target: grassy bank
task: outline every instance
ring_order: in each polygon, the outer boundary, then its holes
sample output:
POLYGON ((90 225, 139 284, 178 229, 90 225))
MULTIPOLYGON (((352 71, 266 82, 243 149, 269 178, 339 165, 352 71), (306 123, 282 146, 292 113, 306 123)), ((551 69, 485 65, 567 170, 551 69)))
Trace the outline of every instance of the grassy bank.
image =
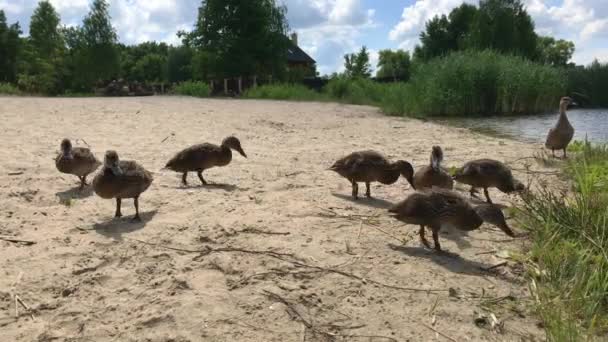
POLYGON ((208 84, 204 82, 196 81, 186 81, 188 82, 183 82, 175 86, 173 90, 175 94, 188 96, 199 97, 209 97, 211 92, 208 84))
POLYGON ((531 232, 532 240, 530 273, 532 278, 532 289, 537 301, 538 312, 543 319, 549 340, 554 341, 571 341, 596 340, 608 333, 608 146, 591 146, 587 144, 576 144, 574 149, 579 150, 578 154, 563 167, 573 184, 572 191, 567 193, 548 189, 525 197, 522 220, 523 227, 531 232))
POLYGON ((246 93, 245 97, 288 100, 327 100, 353 104, 379 106, 386 114, 424 117, 429 116, 450 116, 531 114, 555 110, 560 97, 566 93, 566 74, 564 70, 534 63, 518 57, 502 55, 491 51, 467 51, 454 53, 448 56, 432 60, 415 66, 410 81, 406 83, 379 83, 365 79, 334 78, 325 86, 321 94, 312 92, 300 86, 281 84, 264 86, 246 93))
POLYGON ((0 95, 17 95, 21 94, 21 93, 18 88, 8 83, 0 83, 0 95))

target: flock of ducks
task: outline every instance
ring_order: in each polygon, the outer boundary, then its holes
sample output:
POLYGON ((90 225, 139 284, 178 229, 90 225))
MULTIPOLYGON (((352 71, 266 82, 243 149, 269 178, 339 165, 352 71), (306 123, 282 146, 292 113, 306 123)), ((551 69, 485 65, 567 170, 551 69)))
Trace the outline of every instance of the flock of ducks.
MULTIPOLYGON (((431 228, 435 251, 441 252, 441 247, 438 238, 440 230, 454 228, 464 231, 476 230, 484 222, 494 225, 510 236, 516 236, 507 224, 501 209, 492 203, 488 189, 495 188, 505 193, 525 191, 525 186, 513 176, 509 167, 498 161, 490 159, 480 159, 467 162, 451 175, 441 164, 443 160, 443 152, 440 146, 433 146, 429 165, 421 167, 415 172, 411 163, 403 160, 392 162, 376 151, 364 151, 354 152, 336 161, 329 169, 351 182, 353 199, 358 200, 358 183, 366 183, 366 197, 371 198, 370 182, 379 182, 386 185, 395 184, 400 176, 404 177, 415 191, 404 200, 387 210, 390 215, 401 222, 420 226, 419 234, 422 244, 430 249, 430 245, 425 236, 426 227, 431 228), (470 185, 470 197, 477 197, 477 188, 483 188, 486 202, 474 206, 470 201, 453 190, 454 182, 470 185)), ((93 191, 102 199, 116 199, 115 217, 121 217, 121 199, 133 199, 136 213, 132 220, 139 221, 139 196, 149 188, 153 180, 152 174, 135 161, 121 161, 116 151, 109 150, 105 154, 102 170, 96 174, 92 182, 93 191)), ((203 185, 208 185, 202 173, 209 168, 226 166, 232 161, 232 149, 247 158, 239 140, 232 135, 222 141, 221 145, 206 143, 191 146, 179 152, 167 162, 165 168, 182 174, 182 184, 187 185, 188 172, 196 172, 203 185)), ((69 139, 63 139, 60 152, 55 160, 57 169, 63 173, 76 175, 80 181, 80 189, 87 185, 86 177, 96 171, 102 164, 88 148, 73 147, 69 139)), ((556 126, 549 131, 545 146, 553 151, 562 149, 566 157, 566 148, 572 139, 574 131, 566 116, 566 110, 573 101, 568 96, 560 100, 560 115, 556 126)))

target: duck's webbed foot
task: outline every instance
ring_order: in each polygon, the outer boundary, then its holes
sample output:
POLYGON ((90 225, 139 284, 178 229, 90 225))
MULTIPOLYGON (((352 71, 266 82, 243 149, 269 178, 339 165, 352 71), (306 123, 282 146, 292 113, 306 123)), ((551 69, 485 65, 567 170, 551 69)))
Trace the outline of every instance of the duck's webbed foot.
POLYGON ((184 172, 182 176, 182 183, 185 187, 186 186, 188 185, 187 181, 187 177, 188 173, 186 172, 184 172))
POLYGON ((368 198, 372 198, 371 193, 370 187, 370 183, 368 182, 366 182, 366 197, 368 198))
POLYGON ((118 218, 122 217, 121 208, 121 198, 116 198, 116 208, 115 217, 118 218))
POLYGON ((208 184, 203 177, 202 172, 203 171, 198 171, 197 174, 203 185, 207 185, 208 184))
POLYGON ((441 245, 440 245, 438 237, 438 230, 433 228, 433 232, 432 235, 434 242, 434 248, 436 252, 442 253, 441 245))
POLYGON ((422 243, 426 248, 431 249, 430 243, 428 241, 425 236, 425 226, 421 224, 419 232, 420 238, 420 239, 422 243))
POLYGON ((139 213, 139 208, 138 197, 135 197, 134 200, 134 204, 136 212, 135 216, 131 219, 131 221, 136 222, 141 222, 141 219, 139 213))
POLYGON ((484 188, 484 194, 486 198, 487 203, 493 204, 491 203, 493 203, 489 195, 488 189, 486 188, 484 188))
POLYGON ((358 199, 358 184, 353 180, 351 180, 352 188, 352 195, 355 201, 356 200, 358 199))

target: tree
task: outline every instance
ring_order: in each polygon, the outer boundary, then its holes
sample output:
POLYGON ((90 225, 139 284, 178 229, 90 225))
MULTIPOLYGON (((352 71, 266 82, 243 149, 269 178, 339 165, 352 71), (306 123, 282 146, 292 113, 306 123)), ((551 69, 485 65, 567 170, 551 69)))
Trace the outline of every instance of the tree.
POLYGON ((408 81, 410 74, 410 66, 411 64, 409 52, 400 49, 395 51, 389 50, 381 50, 379 53, 379 58, 377 66, 378 68, 376 77, 381 78, 385 78, 390 77, 396 80, 398 79, 404 81, 408 81))
POLYGON ((198 18, 194 30, 184 36, 184 44, 193 47, 208 56, 208 60, 214 62, 205 67, 208 77, 224 77, 247 76, 258 74, 271 74, 279 76, 285 73, 286 57, 289 41, 287 37, 288 25, 285 17, 286 7, 278 4, 276 0, 259 0, 253 1, 231 0, 203 0, 199 9, 198 18))
POLYGON ((575 50, 575 46, 573 42, 564 40, 563 39, 557 40, 551 37, 542 36, 538 38, 539 61, 543 63, 555 66, 566 66, 572 57, 575 50))
POLYGON ((4 11, 0 9, 0 82, 15 82, 17 74, 17 58, 21 42, 19 36, 22 33, 18 22, 8 26, 4 11))
POLYGON ((532 59, 536 58, 537 52, 537 36, 534 30, 534 24, 529 14, 527 13, 521 0, 481 0, 479 6, 477 19, 472 29, 469 45, 479 49, 492 49, 502 53, 513 54, 532 59))
POLYGON ((108 10, 109 6, 106 0, 94 0, 89 13, 85 18, 80 32, 74 33, 74 37, 82 41, 76 43, 78 49, 76 52, 76 71, 80 77, 80 85, 84 88, 89 88, 96 82, 116 77, 120 69, 119 55, 117 47, 117 35, 115 30, 111 24, 111 19, 108 10))
POLYGON ((345 54, 344 58, 345 62, 345 76, 353 78, 367 78, 371 77, 371 65, 369 61, 370 57, 367 49, 364 45, 358 53, 345 54))
POLYGON ((20 55, 18 82, 19 86, 27 92, 53 94, 63 90, 61 85, 64 65, 63 60, 63 56, 65 45, 59 26, 60 22, 59 16, 51 4, 47 1, 40 1, 31 18, 30 25, 30 37, 24 40, 20 55))
POLYGON ((169 82, 181 82, 192 79, 192 67, 193 49, 185 45, 176 47, 172 47, 169 49, 167 63, 167 77, 169 82))

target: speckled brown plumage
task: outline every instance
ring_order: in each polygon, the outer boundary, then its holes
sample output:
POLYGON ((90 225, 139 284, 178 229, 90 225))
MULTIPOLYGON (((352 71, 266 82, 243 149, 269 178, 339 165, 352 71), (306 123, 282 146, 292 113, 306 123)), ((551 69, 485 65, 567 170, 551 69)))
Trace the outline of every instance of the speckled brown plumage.
POLYGON ((456 171, 453 178, 460 183, 471 185, 470 196, 476 196, 476 188, 480 187, 484 189, 485 196, 488 203, 492 203, 489 195, 488 188, 495 187, 505 193, 510 193, 516 191, 521 191, 525 189, 524 185, 513 177, 511 169, 501 162, 490 159, 480 159, 465 163, 465 165, 456 171))
POLYGON ((55 161, 56 168, 63 173, 75 175, 79 178, 81 190, 86 184, 87 186, 86 179, 87 175, 94 172, 101 164, 100 162, 88 148, 78 147, 73 148, 70 139, 63 139, 60 146, 62 151, 56 156, 55 161))
POLYGON ((182 180, 183 185, 187 185, 187 176, 188 172, 197 172, 199 178, 203 184, 208 184, 203 177, 202 172, 207 169, 214 167, 220 167, 228 165, 232 159, 232 155, 231 148, 240 153, 243 157, 248 158, 243 150, 240 142, 235 136, 231 136, 224 139, 220 146, 208 143, 199 144, 187 148, 179 152, 172 158, 167 163, 165 167, 170 170, 183 173, 182 180))
POLYGON ((133 198, 136 212, 133 220, 140 220, 139 211, 139 204, 138 200, 140 195, 149 188, 153 180, 152 174, 134 161, 121 161, 115 151, 107 151, 104 160, 104 167, 95 177, 93 181, 93 187, 96 194, 102 198, 107 199, 116 198, 116 210, 115 217, 121 217, 121 200, 127 198, 133 198))
POLYGON ((352 188, 352 195, 354 199, 358 199, 358 182, 365 182, 366 186, 366 196, 371 198, 370 182, 378 182, 388 185, 395 183, 398 179, 400 175, 404 176, 413 188, 413 175, 414 171, 412 166, 409 162, 401 160, 392 163, 385 157, 381 154, 375 151, 364 151, 354 152, 336 161, 329 169, 336 172, 351 182, 352 188))
POLYGON ((569 105, 574 102, 568 97, 563 97, 560 101, 560 114, 557 122, 555 126, 549 130, 545 144, 546 148, 551 149, 553 157, 555 157, 555 150, 563 150, 564 159, 567 155, 566 150, 574 135, 574 129, 567 118, 566 111, 569 105))
POLYGON ((419 168, 414 175, 414 185, 417 190, 428 188, 437 187, 447 189, 453 189, 453 179, 446 170, 441 167, 441 163, 443 160, 443 152, 440 146, 433 146, 429 165, 419 168))
POLYGON ((474 207, 460 195, 450 190, 437 188, 433 188, 411 194, 408 198, 392 207, 389 211, 393 217, 405 223, 410 224, 420 225, 419 233, 421 241, 427 248, 431 248, 425 236, 425 227, 430 227, 432 231, 435 250, 442 251, 438 238, 439 231, 443 228, 455 228, 464 231, 470 231, 479 228, 484 221, 495 225, 505 232, 508 236, 515 236, 507 224, 503 214, 499 208, 491 204, 484 204, 474 207))

